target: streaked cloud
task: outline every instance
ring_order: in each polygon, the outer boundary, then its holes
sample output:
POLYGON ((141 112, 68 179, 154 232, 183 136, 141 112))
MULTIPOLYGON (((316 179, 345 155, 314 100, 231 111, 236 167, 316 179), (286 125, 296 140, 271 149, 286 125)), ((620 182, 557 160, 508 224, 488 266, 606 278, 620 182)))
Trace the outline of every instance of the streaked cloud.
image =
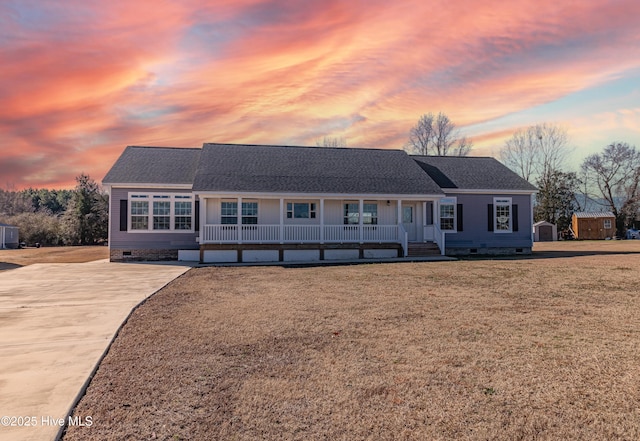
POLYGON ((71 186, 75 175, 85 171, 99 181, 126 144, 198 146, 206 142, 313 144, 325 135, 344 137, 350 146, 402 148, 409 129, 422 113, 444 111, 476 140, 475 154, 494 154, 516 128, 544 120, 567 125, 580 141, 601 138, 594 132, 613 134, 618 130, 638 147, 638 87, 625 78, 637 78, 640 71, 640 30, 637 26, 640 4, 633 0, 573 2, 569 5, 556 1, 464 1, 404 2, 315 0, 307 2, 185 0, 178 2, 119 0, 98 3, 75 0, 12 0, 0 4, 0 139, 4 140, 0 171, 0 186, 71 186), (618 99, 614 104, 603 92, 609 89, 618 99))

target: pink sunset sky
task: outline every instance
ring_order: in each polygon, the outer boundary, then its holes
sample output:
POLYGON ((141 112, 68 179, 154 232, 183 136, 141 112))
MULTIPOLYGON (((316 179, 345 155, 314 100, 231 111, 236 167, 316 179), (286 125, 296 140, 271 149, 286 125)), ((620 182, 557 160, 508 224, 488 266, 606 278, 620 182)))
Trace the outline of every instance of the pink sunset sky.
POLYGON ((350 147, 401 149, 411 127, 423 113, 444 111, 475 142, 472 155, 495 156, 514 130, 545 121, 566 127, 574 149, 569 167, 577 169, 583 158, 616 140, 640 146, 640 2, 636 0, 525 1, 471 0, 360 1, 158 0, 3 0, 0 4, 0 188, 69 188, 75 184, 74 177, 83 172, 100 181, 126 145, 199 147, 205 142, 299 145, 313 145, 325 136, 345 138, 350 147))

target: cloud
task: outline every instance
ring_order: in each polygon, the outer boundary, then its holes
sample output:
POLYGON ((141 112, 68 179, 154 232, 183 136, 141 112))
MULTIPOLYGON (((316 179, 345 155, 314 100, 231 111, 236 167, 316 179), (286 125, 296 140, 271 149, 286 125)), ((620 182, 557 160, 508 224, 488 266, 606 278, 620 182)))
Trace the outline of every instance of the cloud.
MULTIPOLYGON (((459 125, 472 129, 480 152, 491 152, 514 127, 511 115, 545 107, 584 90, 606 86, 640 68, 640 32, 636 27, 640 6, 635 0, 581 2, 568 4, 554 0, 503 2, 499 0, 407 2, 316 0, 302 3, 252 0, 158 2, 154 0, 121 0, 99 3, 82 1, 22 0, 0 4, 0 63, 3 67, 0 88, 0 130, 5 156, 0 161, 1 178, 19 185, 73 185, 73 176, 86 171, 99 181, 126 144, 196 146, 204 142, 303 143, 312 145, 324 135, 346 137, 350 146, 402 148, 410 128, 422 113, 444 111, 459 125)), ((636 107, 621 101, 621 114, 606 126, 633 131, 638 117, 623 112, 636 107)), ((564 108, 563 120, 571 120, 572 108, 564 108)))

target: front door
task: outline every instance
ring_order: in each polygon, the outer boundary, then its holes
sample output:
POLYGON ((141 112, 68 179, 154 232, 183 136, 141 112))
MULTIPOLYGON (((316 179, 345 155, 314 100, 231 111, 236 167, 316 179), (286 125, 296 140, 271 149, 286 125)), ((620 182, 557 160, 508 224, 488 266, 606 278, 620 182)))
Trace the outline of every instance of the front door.
POLYGON ((404 227, 408 234, 408 241, 416 241, 417 239, 416 221, 415 216, 416 213, 414 204, 406 205, 403 204, 402 209, 403 220, 402 222, 404 227))

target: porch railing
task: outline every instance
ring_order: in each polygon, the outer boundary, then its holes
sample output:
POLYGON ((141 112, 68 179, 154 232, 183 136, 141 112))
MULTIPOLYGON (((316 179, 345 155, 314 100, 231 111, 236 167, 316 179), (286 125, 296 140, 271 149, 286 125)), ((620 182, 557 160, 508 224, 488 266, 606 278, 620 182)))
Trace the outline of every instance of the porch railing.
POLYGON ((434 224, 434 236, 433 240, 439 247, 441 251, 441 255, 445 255, 445 239, 446 235, 440 228, 437 224, 434 224))
POLYGON ((203 239, 201 243, 299 243, 305 242, 316 243, 324 242, 329 243, 357 243, 362 242, 377 243, 401 242, 402 238, 397 225, 337 225, 326 225, 322 227, 318 225, 215 225, 208 224, 203 226, 203 239))

